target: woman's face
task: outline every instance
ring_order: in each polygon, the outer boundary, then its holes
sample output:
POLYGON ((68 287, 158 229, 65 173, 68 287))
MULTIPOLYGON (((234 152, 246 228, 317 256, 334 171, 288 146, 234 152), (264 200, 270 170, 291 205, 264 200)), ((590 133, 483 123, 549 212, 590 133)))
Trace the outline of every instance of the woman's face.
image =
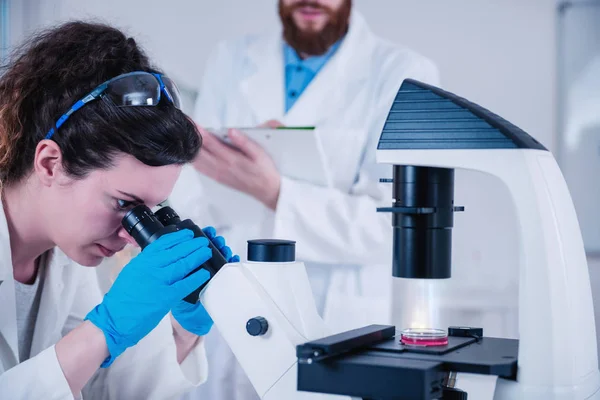
POLYGON ((52 241, 68 256, 80 265, 97 266, 106 257, 110 257, 134 240, 121 227, 121 221, 126 212, 142 202, 151 208, 166 200, 172 190, 181 171, 181 166, 175 165, 152 167, 145 165, 130 155, 122 155, 116 159, 114 167, 108 170, 95 170, 83 179, 73 179, 65 176, 57 180, 58 184, 46 188, 44 201, 47 205, 49 211, 44 214, 46 229, 52 241))

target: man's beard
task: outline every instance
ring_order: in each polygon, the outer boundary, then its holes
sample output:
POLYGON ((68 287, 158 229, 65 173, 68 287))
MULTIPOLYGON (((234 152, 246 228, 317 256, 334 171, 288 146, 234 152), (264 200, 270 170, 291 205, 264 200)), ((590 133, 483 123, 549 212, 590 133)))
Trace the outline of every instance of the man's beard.
POLYGON ((283 33, 285 41, 300 54, 313 55, 322 55, 335 43, 345 35, 348 29, 352 0, 345 0, 337 10, 330 9, 310 0, 301 1, 290 6, 284 6, 281 0, 279 0, 279 13, 283 26, 283 33), (322 30, 306 32, 301 30, 295 23, 292 16, 293 13, 296 9, 307 6, 312 7, 326 13, 329 18, 327 23, 322 30))

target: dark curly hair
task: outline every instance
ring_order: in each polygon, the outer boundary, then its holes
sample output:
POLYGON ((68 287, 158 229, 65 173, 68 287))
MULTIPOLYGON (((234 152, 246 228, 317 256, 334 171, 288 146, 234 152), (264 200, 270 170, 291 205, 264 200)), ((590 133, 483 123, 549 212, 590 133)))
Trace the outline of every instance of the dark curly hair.
MULTIPOLYGON (((42 32, 25 42, 14 54, 0 77, 0 183, 8 185, 18 182, 28 175, 32 168, 36 147, 56 121, 76 102, 104 81, 124 73, 135 71, 162 72, 152 67, 146 55, 136 42, 114 27, 102 24, 74 21, 42 32)), ((158 106, 138 107, 116 107, 107 96, 89 103, 71 116, 51 138, 61 147, 64 169, 73 177, 82 178, 95 169, 109 169, 116 155, 126 152, 150 167, 191 162, 201 148, 201 139, 194 123, 181 111, 177 109, 163 96, 158 106)))

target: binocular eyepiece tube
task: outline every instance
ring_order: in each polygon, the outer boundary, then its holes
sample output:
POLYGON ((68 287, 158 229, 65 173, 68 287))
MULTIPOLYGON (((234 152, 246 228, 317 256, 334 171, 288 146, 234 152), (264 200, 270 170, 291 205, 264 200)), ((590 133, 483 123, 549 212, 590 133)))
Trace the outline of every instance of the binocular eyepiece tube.
MULTIPOLYGON (((172 208, 167 206, 163 207, 154 214, 146 205, 138 205, 129 211, 124 217, 121 222, 128 234, 132 236, 142 250, 151 243, 163 235, 185 229, 189 229, 194 233, 194 237, 204 237, 208 239, 210 247, 212 251, 212 257, 207 261, 191 272, 188 276, 202 268, 206 269, 209 273, 211 278, 219 271, 221 267, 228 262, 225 258, 212 242, 196 224, 192 220, 188 219, 181 221, 180 217, 172 208)), ((184 298, 185 301, 193 304, 198 301, 200 292, 208 282, 208 281, 184 298)))

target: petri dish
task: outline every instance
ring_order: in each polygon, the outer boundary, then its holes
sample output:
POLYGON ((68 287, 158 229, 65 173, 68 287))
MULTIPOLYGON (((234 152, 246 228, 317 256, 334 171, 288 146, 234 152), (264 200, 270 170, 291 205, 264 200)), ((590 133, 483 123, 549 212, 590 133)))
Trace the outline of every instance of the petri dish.
POLYGON ((403 330, 401 333, 401 344, 409 346, 444 346, 448 344, 448 336, 445 330, 429 328, 409 328, 403 330))

